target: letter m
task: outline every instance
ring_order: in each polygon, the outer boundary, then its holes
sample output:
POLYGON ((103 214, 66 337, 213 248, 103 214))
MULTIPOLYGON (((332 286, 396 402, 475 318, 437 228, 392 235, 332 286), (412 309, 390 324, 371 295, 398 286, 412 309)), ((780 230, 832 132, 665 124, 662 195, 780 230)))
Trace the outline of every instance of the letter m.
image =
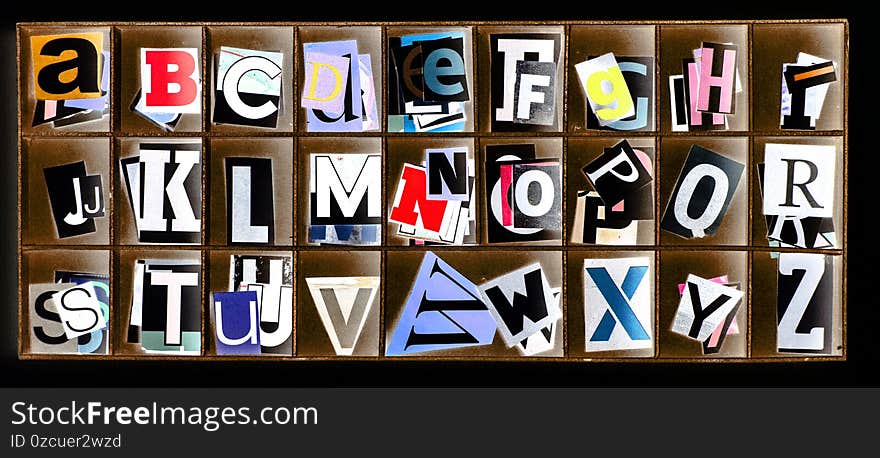
POLYGON ((323 155, 315 157, 315 195, 312 224, 381 224, 381 189, 379 179, 381 175, 381 157, 377 155, 367 155, 362 163, 356 159, 366 155, 347 155, 343 161, 334 161, 328 156, 323 155))

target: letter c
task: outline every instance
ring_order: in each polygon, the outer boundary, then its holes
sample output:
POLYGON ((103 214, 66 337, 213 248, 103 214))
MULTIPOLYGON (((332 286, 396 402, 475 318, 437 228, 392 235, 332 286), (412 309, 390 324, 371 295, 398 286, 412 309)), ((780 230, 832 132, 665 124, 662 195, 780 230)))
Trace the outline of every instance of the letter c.
POLYGON ((237 61, 228 69, 223 82, 223 94, 228 105, 237 114, 248 119, 261 119, 267 117, 279 109, 276 105, 269 101, 258 107, 251 106, 243 102, 239 95, 238 87, 240 79, 249 71, 258 71, 264 73, 271 79, 278 78, 282 71, 280 67, 269 59, 257 56, 250 56, 237 61))

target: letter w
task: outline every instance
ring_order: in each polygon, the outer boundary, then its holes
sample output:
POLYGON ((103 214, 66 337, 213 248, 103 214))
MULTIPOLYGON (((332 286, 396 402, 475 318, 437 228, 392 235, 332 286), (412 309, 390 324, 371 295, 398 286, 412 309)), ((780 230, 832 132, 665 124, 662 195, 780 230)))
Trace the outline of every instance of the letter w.
POLYGON ((526 295, 514 291, 512 303, 508 301, 501 289, 497 286, 488 289, 485 293, 494 306, 512 335, 518 335, 524 329, 524 318, 529 318, 532 322, 536 323, 548 316, 547 304, 548 298, 544 296, 543 280, 541 270, 535 270, 527 273, 523 276, 525 285, 526 295))

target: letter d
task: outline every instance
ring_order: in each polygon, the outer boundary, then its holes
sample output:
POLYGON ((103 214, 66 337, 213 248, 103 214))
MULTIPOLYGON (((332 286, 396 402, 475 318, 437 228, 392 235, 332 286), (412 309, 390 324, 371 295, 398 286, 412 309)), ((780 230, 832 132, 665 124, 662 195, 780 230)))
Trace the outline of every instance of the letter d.
POLYGON ((342 77, 340 71, 335 67, 329 64, 314 62, 312 63, 311 86, 309 92, 305 97, 306 99, 321 102, 325 102, 335 99, 341 91, 342 87, 342 77), (333 73, 335 81, 334 83, 334 87, 330 94, 325 97, 316 97, 317 84, 320 73, 322 67, 328 69, 333 73))

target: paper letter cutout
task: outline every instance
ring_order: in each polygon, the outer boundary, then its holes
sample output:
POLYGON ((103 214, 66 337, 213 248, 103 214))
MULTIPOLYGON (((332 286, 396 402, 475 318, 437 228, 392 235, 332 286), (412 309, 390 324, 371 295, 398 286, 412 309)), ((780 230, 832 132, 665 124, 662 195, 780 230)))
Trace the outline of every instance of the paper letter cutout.
POLYGON ((571 241, 575 243, 585 243, 609 245, 634 245, 638 241, 638 220, 650 220, 654 219, 653 174, 652 156, 644 151, 654 152, 652 148, 633 149, 624 141, 614 147, 604 149, 604 154, 583 168, 597 178, 597 182, 592 184, 595 189, 597 184, 611 197, 602 198, 597 192, 578 191, 575 209, 575 218, 571 229, 571 241), (618 175, 632 181, 621 180, 618 175))
POLYGON ((832 217, 834 213, 834 198, 836 147, 832 145, 805 145, 768 143, 765 147, 765 157, 763 183, 764 190, 763 211, 765 215, 793 216, 801 218, 806 217, 832 217))
POLYGON ((348 70, 351 58, 347 56, 337 56, 315 52, 305 52, 305 82, 301 105, 301 107, 328 111, 334 113, 342 113, 345 108, 345 89, 348 83, 349 74, 348 70))
POLYGON ((629 131, 643 129, 647 127, 654 101, 654 70, 655 66, 653 57, 637 57, 615 56, 619 68, 622 73, 627 88, 631 97, 635 103, 634 115, 615 121, 607 122, 604 126, 598 119, 590 104, 586 103, 586 125, 587 129, 629 131))
POLYGON ((448 202, 444 200, 428 200, 427 195, 427 178, 424 168, 405 163, 397 193, 398 198, 390 211, 389 220, 401 224, 412 226, 420 225, 429 231, 440 232, 448 202))
POLYGON ((633 245, 637 244, 638 222, 620 212, 616 212, 604 205, 603 201, 596 192, 578 191, 575 213, 575 221, 571 228, 572 234, 572 242, 577 243, 607 245, 633 245))
POLYGON ((827 91, 827 87, 831 82, 836 81, 835 64, 829 60, 808 65, 787 65, 783 74, 786 91, 790 93, 791 98, 788 113, 783 115, 781 125, 782 129, 815 129, 815 123, 821 112, 821 104, 827 91), (810 113, 807 112, 808 94, 820 99, 817 109, 810 113), (816 92, 821 88, 825 89, 820 93, 816 92))
POLYGON ((124 180, 138 231, 138 241, 146 243, 198 243, 201 236, 201 162, 200 145, 192 143, 144 143, 139 145, 140 155, 120 160, 124 180))
POLYGON ((388 81, 388 128, 390 132, 459 132, 464 130, 465 124, 464 102, 470 100, 467 81, 464 36, 464 32, 438 32, 389 38, 388 81))
MULTIPOLYGON (((516 101, 518 75, 517 68, 519 62, 530 62, 551 63, 554 67, 557 65, 562 43, 562 35, 557 33, 525 33, 521 34, 490 34, 492 89, 491 87, 492 131, 548 130, 548 127, 542 124, 526 124, 515 120, 518 110, 516 101)), ((554 119, 549 128, 556 124, 554 107, 554 119)), ((546 118, 541 114, 541 123, 546 122, 546 118)))
POLYGON ((519 61, 516 66, 516 78, 514 88, 514 98, 515 114, 513 118, 513 123, 545 125, 552 126, 555 121, 555 94, 556 64, 549 62, 541 62, 519 61))
POLYGON ((56 35, 31 36, 31 48, 33 63, 35 98, 39 101, 82 99, 93 99, 102 97, 101 88, 101 60, 103 41, 103 34, 99 32, 56 35))
POLYGON ((468 149, 463 147, 451 148, 425 149, 427 167, 420 167, 405 162, 389 216, 389 221, 399 224, 397 235, 408 238, 414 244, 434 243, 459 245, 476 242, 474 197, 475 165, 473 159, 468 157, 468 149))
POLYGON ((687 89, 685 85, 684 75, 672 75, 669 77, 670 95, 671 132, 687 132, 689 128, 688 115, 689 108, 686 93, 687 89))
POLYGON ((743 296, 743 291, 727 286, 690 274, 687 278, 685 290, 681 297, 672 327, 672 332, 703 342, 709 338, 714 330, 723 322, 743 296))
MULTIPOLYGON (((517 350, 524 356, 534 356, 549 352, 555 349, 558 351, 557 344, 557 331, 561 325, 561 317, 554 322, 537 333, 533 334, 521 341, 516 346, 517 350)), ((552 307, 559 308, 559 302, 561 295, 561 288, 550 288, 556 305, 552 307)), ((549 356, 563 356, 560 354, 556 355, 550 354, 549 356)))
POLYGON ((91 283, 78 284, 56 293, 52 296, 61 319, 67 338, 72 339, 104 328, 107 324, 103 317, 97 293, 91 283))
POLYGON ((379 245, 381 236, 381 156, 377 154, 311 154, 310 159, 310 173, 309 242, 327 244, 364 245, 379 245))
POLYGON ((700 74, 701 68, 700 63, 696 62, 694 58, 687 58, 683 60, 683 73, 685 94, 687 109, 687 117, 689 124, 688 130, 702 131, 709 130, 721 130, 726 129, 726 116, 722 114, 698 111, 697 107, 700 94, 700 74))
POLYGON ((470 192, 468 188, 468 151, 467 147, 457 148, 426 149, 427 195, 428 199, 439 199, 457 201, 469 200, 470 192))
MULTIPOLYGON (((807 217, 801 217, 789 215, 765 215, 765 219, 768 229, 768 239, 771 243, 777 243, 804 248, 835 248, 836 246, 833 218, 807 217)), ((763 188, 765 168, 765 163, 757 164, 759 183, 763 195, 763 188)))
POLYGON ((686 238, 701 237, 715 234, 734 195, 743 172, 744 165, 712 151, 693 144, 683 166, 661 222, 661 228, 686 238))
POLYGON ((200 113, 201 107, 201 86, 199 72, 200 61, 198 48, 171 48, 163 49, 141 48, 141 87, 144 94, 144 111, 158 113, 200 113))
POLYGON ((597 117, 600 125, 605 126, 636 114, 633 100, 621 70, 612 52, 601 56, 580 63, 575 66, 580 83, 586 94, 590 107, 597 117))
POLYGON ((398 356, 437 350, 445 350, 491 344, 496 330, 496 325, 492 315, 482 300, 480 292, 476 286, 433 253, 426 252, 398 323, 385 351, 386 356, 398 356))
POLYGON ((108 339, 110 313, 109 308, 109 296, 110 292, 109 283, 109 276, 104 274, 64 271, 55 271, 55 283, 62 283, 69 282, 79 285, 84 285, 88 284, 95 291, 97 300, 101 310, 104 322, 109 324, 99 330, 80 336, 76 339, 76 349, 77 353, 107 354, 109 348, 108 339))
POLYGON ((188 261, 147 260, 136 263, 142 267, 135 270, 135 276, 131 325, 141 328, 140 341, 144 350, 148 352, 155 352, 185 354, 199 354, 201 349, 201 320, 200 263, 188 261))
MULTIPOLYGON (((30 336, 30 352, 42 354, 107 354, 108 349, 109 313, 109 279, 107 275, 64 271, 56 271, 55 276, 56 283, 34 284, 29 285, 30 307, 29 314, 31 331, 30 336), (61 315, 62 311, 53 297, 65 291, 85 286, 93 294, 99 307, 100 318, 96 317, 91 310, 64 310, 68 316, 72 314, 79 315, 87 322, 96 318, 101 322, 95 323, 96 329, 71 339, 66 336, 66 328, 61 315)), ((80 293, 75 293, 68 298, 67 307, 77 306, 72 299, 80 293)), ((92 309, 92 303, 87 308, 92 309)))
POLYGON ((561 317, 561 309, 557 307, 548 281, 540 264, 536 263, 519 269, 487 282, 478 286, 484 301, 498 325, 498 330, 508 347, 512 347, 523 340, 547 327, 561 317))
MULTIPOLYGON (((303 43, 304 58, 306 53, 316 53, 344 58, 348 59, 348 64, 343 68, 339 68, 340 74, 345 73, 347 82, 343 87, 343 109, 337 113, 320 109, 306 108, 307 130, 311 132, 356 132, 363 131, 364 113, 370 110, 364 110, 361 86, 360 67, 356 40, 341 41, 310 43, 303 43)), ((302 95, 309 95, 312 87, 305 87, 302 95), (306 88, 310 92, 305 92, 306 88)), ((333 73, 325 68, 318 75, 333 73)), ((316 89, 315 97, 323 94, 316 89)), ((315 69, 310 69, 313 73, 315 69)))
POLYGON ((276 128, 281 99, 283 54, 279 52, 260 51, 222 46, 220 49, 214 97, 213 123, 270 128, 276 128))
POLYGON ((488 222, 489 243, 525 241, 552 240, 559 238, 561 230, 561 163, 556 158, 535 159, 534 145, 529 144, 521 145, 487 145, 485 170, 486 178, 486 189, 489 209, 488 222))
POLYGON ((648 171, 627 141, 623 140, 612 148, 608 149, 600 156, 585 166, 583 171, 605 204, 610 206, 619 202, 629 195, 639 190, 652 181, 651 173, 648 171))
MULTIPOLYGON (((723 321, 710 335, 708 339, 702 342, 702 348, 703 354, 712 354, 719 353, 727 335, 732 335, 739 334, 739 327, 736 317, 742 301, 739 301, 723 321)), ((709 279, 709 281, 734 288, 739 289, 739 283, 729 283, 727 274, 709 279)), ((686 293, 687 283, 681 283, 677 285, 678 291, 680 296, 686 293)))
POLYGON ((777 347, 780 352, 831 354, 833 350, 832 345, 833 306, 834 302, 833 287, 833 257, 827 255, 800 253, 780 253, 778 260, 779 264, 777 314, 778 323, 777 332, 777 347))
POLYGON ((292 300, 293 264, 291 256, 274 256, 230 255, 230 291, 256 291, 260 320, 260 342, 262 354, 290 355, 292 351, 292 323, 293 319, 292 300))
POLYGON ((310 154, 310 193, 311 204, 310 217, 310 225, 381 224, 381 156, 377 154, 310 154))
POLYGON ((424 68, 423 76, 424 80, 424 99, 436 102, 461 102, 469 100, 463 50, 464 38, 445 38, 436 40, 428 40, 420 43, 424 68))
POLYGON ((614 258, 610 259, 584 259, 585 352, 653 348, 650 290, 651 277, 648 275, 650 262, 649 258, 614 258))
POLYGON ((74 283, 60 283, 30 284, 28 288, 29 300, 29 325, 31 326, 30 341, 32 353, 47 354, 77 354, 77 340, 68 338, 57 306, 53 296, 62 290, 75 286, 74 283))
POLYGON ((699 95, 696 106, 697 111, 722 114, 734 114, 734 101, 737 49, 736 45, 704 42, 702 46, 700 58, 699 95))
POLYGON ((258 307, 256 291, 241 291, 239 292, 218 292, 212 293, 213 300, 212 307, 216 337, 217 355, 223 355, 231 354, 238 355, 260 355, 258 307))
POLYGON ((100 175, 86 175, 86 168, 83 160, 78 162, 49 167, 43 170, 55 225, 59 238, 64 238, 97 232, 94 218, 104 216, 104 209, 103 190, 100 175))
POLYGON ((352 356, 380 286, 380 277, 316 277, 306 278, 306 282, 325 329, 337 355, 352 356))
POLYGON ((272 160, 267 158, 235 157, 224 158, 226 178, 227 230, 229 243, 273 244, 274 240, 274 201, 272 167, 272 160))

